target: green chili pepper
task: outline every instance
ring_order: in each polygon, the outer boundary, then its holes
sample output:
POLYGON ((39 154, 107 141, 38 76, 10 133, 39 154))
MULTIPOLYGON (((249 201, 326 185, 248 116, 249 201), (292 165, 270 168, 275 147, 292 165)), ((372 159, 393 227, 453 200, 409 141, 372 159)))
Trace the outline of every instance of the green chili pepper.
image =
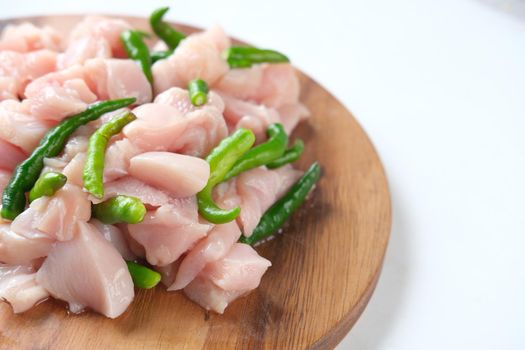
POLYGON ((194 79, 196 80, 191 80, 188 84, 189 95, 191 103, 195 106, 200 106, 204 105, 207 101, 207 95, 209 91, 208 85, 204 80, 200 79, 194 79))
POLYGON ((253 64, 268 63, 282 63, 290 61, 288 57, 281 53, 273 50, 265 49, 260 49, 252 47, 233 46, 223 51, 223 58, 227 60, 230 68, 250 68, 253 64))
POLYGON ((182 33, 175 30, 172 26, 167 23, 163 21, 163 17, 168 11, 170 7, 164 7, 156 10, 150 15, 150 25, 152 29, 159 38, 164 41, 170 50, 173 51, 186 36, 182 33))
POLYGON ((150 54, 152 62, 152 64, 158 61, 158 60, 165 59, 170 56, 173 52, 169 50, 165 51, 159 51, 151 52, 150 54))
POLYGON ((312 188, 320 177, 321 171, 320 166, 314 162, 306 172, 291 188, 287 193, 265 212, 257 226, 250 237, 241 236, 240 242, 252 245, 270 236, 279 229, 296 209, 301 205, 312 188))
POLYGON ((29 193, 29 203, 41 197, 46 196, 52 196, 60 189, 65 185, 67 181, 67 177, 61 173, 55 172, 47 172, 39 177, 35 184, 29 193))
POLYGON ((251 130, 241 128, 228 137, 222 140, 220 144, 215 148, 211 152, 206 159, 210 166, 210 176, 207 184, 205 188, 197 194, 198 204, 200 214, 207 220, 216 224, 220 224, 232 221, 239 215, 240 211, 239 206, 229 210, 220 209, 214 202, 212 196, 213 188, 223 180, 226 174, 240 157, 249 150, 255 141, 255 136, 251 130))
POLYGON ((304 150, 304 144, 301 139, 297 139, 292 147, 287 149, 281 157, 265 165, 270 169, 278 168, 289 163, 292 163, 299 159, 304 150))
POLYGON ((31 189, 39 177, 44 165, 44 158, 57 156, 63 148, 69 136, 79 127, 97 119, 104 114, 127 106, 135 102, 135 98, 122 99, 105 101, 95 103, 89 106, 85 111, 64 120, 47 132, 40 142, 39 146, 34 150, 30 156, 16 167, 10 181, 3 191, 1 217, 12 220, 17 216, 25 209, 26 201, 25 193, 31 189))
POLYGON ((132 261, 126 261, 127 265, 134 284, 137 288, 148 289, 155 287, 159 283, 161 279, 161 275, 157 272, 151 269, 139 264, 132 261))
POLYGON ((106 224, 126 223, 131 224, 136 224, 142 222, 146 213, 146 209, 143 203, 138 198, 122 195, 118 195, 98 204, 94 204, 92 207, 92 216, 97 219, 106 224))
POLYGON ((97 129, 92 135, 89 140, 86 156, 86 160, 83 171, 83 176, 84 188, 90 193, 97 198, 103 198, 104 196, 103 178, 105 155, 107 144, 111 137, 121 132, 122 128, 129 123, 137 118, 133 113, 127 111, 116 116, 97 129))
POLYGON ((150 56, 149 50, 143 39, 143 33, 132 30, 127 30, 122 32, 120 38, 124 46, 127 53, 128 57, 135 61, 140 65, 143 72, 146 77, 151 84, 153 81, 153 77, 151 69, 152 60, 150 56))
POLYGON ((267 132, 269 140, 251 149, 239 158, 233 167, 228 172, 223 180, 224 181, 236 176, 243 172, 266 164, 279 158, 284 154, 288 141, 288 137, 284 129, 283 125, 279 123, 275 123, 268 126, 267 132))

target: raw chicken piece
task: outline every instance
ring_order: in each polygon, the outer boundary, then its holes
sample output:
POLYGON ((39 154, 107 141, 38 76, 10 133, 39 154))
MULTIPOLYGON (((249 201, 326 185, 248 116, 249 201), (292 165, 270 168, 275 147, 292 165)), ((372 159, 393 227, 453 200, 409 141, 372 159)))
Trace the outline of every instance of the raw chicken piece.
POLYGON ((91 215, 91 204, 87 198, 87 194, 78 187, 67 183, 63 188, 56 192, 53 197, 42 197, 33 201, 28 209, 22 213, 12 222, 11 229, 20 234, 25 234, 36 230, 45 234, 54 239, 61 241, 67 241, 73 239, 77 230, 77 224, 80 222, 87 222, 91 215))
POLYGON ((301 103, 296 103, 294 104, 286 105, 279 108, 278 111, 280 116, 281 122, 283 125, 287 134, 291 134, 295 128, 299 123, 301 121, 305 119, 310 116, 310 113, 306 106, 301 103))
POLYGON ((124 135, 134 144, 145 151, 169 151, 199 157, 203 157, 227 135, 227 127, 220 111, 216 107, 208 106, 194 110, 183 116, 177 108, 165 104, 153 103, 139 106, 133 110, 138 119, 126 126, 123 130, 124 135))
POLYGON ((225 74, 216 84, 213 88, 217 90, 222 94, 228 95, 237 99, 246 100, 253 100, 263 80, 263 73, 266 66, 267 65, 259 64, 249 68, 239 69, 232 69, 225 74))
POLYGON ((262 105, 257 105, 253 103, 244 101, 225 95, 221 95, 225 104, 224 116, 231 130, 235 130, 239 128, 247 128, 253 131, 256 137, 258 143, 262 142, 267 139, 266 131, 269 124, 281 122, 279 114, 275 109, 266 107, 262 105))
POLYGON ((128 225, 129 234, 139 243, 145 248, 147 261, 152 265, 165 266, 175 261, 184 253, 194 245, 197 241, 205 236, 211 227, 207 224, 202 224, 198 222, 197 206, 195 197, 191 197, 186 199, 180 199, 176 200, 175 204, 171 204, 162 206, 155 211, 149 211, 146 215, 143 222, 132 225, 128 225))
POLYGON ((0 86, 3 90, 0 94, 0 101, 6 99, 17 99, 22 96, 25 88, 28 83, 33 80, 48 73, 53 72, 56 68, 57 53, 47 50, 40 50, 35 52, 25 53, 20 53, 12 51, 0 51, 0 86))
POLYGON ((161 282, 165 285, 163 286, 170 287, 174 282, 182 259, 178 259, 178 260, 170 264, 163 266, 155 266, 154 269, 161 274, 161 282))
POLYGON ((24 93, 27 99, 24 102, 28 107, 32 115, 42 120, 59 121, 68 116, 84 111, 88 104, 95 102, 97 98, 85 83, 83 69, 79 66, 73 66, 73 67, 57 72, 47 74, 31 82, 26 88, 24 93))
POLYGON ((0 40, 0 50, 10 50, 20 52, 25 52, 34 51, 42 49, 49 49, 55 51, 60 51, 62 46, 60 34, 54 29, 48 26, 42 27, 36 27, 31 23, 26 22, 16 25, 8 25, 3 31, 0 40))
POLYGON ((263 167, 256 168, 243 173, 236 178, 231 180, 229 184, 224 184, 218 187, 215 192, 218 205, 227 209, 240 205, 241 212, 237 220, 245 236, 249 238, 265 211, 278 200, 301 175, 300 171, 294 170, 291 166, 287 165, 275 170, 269 170, 263 167))
POLYGON ((125 138, 125 139, 115 141, 108 146, 105 156, 104 179, 105 182, 112 181, 129 174, 129 167, 130 159, 136 155, 141 153, 143 151, 125 138))
POLYGON ((293 104, 297 103, 299 99, 300 87, 299 81, 294 68, 291 64, 285 63, 280 64, 269 64, 265 66, 263 74, 262 82, 253 98, 257 102, 270 107, 278 108, 289 104, 293 104))
POLYGON ((204 157, 208 155, 213 148, 219 144, 221 140, 228 136, 228 130, 224 118, 217 108, 211 107, 205 107, 189 113, 185 116, 186 127, 184 133, 173 142, 171 151, 196 157, 204 157))
POLYGON ((17 164, 21 162, 27 158, 27 154, 19 148, 1 139, 0 140, 0 169, 9 170, 13 170, 17 164))
POLYGON ((271 264, 269 261, 259 256, 255 250, 248 245, 240 243, 235 243, 226 256, 219 260, 208 264, 194 280, 184 288, 184 292, 189 298, 208 310, 213 310, 221 315, 230 302, 254 289, 258 287, 262 276, 271 264))
POLYGON ((2 192, 2 194, 5 187, 8 183, 11 177, 11 172, 4 170, 0 169, 0 192, 2 192))
POLYGON ((224 257, 229 252, 233 245, 239 238, 242 233, 234 221, 229 223, 215 226, 210 232, 207 237, 202 239, 183 259, 181 263, 174 283, 169 286, 168 291, 183 289, 201 272, 208 263, 214 262, 224 257))
POLYGON ((19 93, 20 87, 19 89, 19 84, 17 79, 12 77, 8 77, 0 76, 0 101, 12 99, 13 100, 18 100, 19 93))
POLYGON ((127 125, 123 130, 124 135, 134 144, 145 151, 172 151, 172 145, 182 134, 185 130, 187 124, 178 109, 167 105, 148 103, 135 108, 133 112, 138 119, 127 125))
POLYGON ((131 251, 129 247, 126 239, 124 235, 118 227, 114 225, 105 224, 95 219, 91 219, 89 223, 96 227, 96 228, 103 236, 103 237, 113 245, 124 259, 129 261, 137 258, 135 254, 131 251))
POLYGON ((133 300, 134 294, 133 283, 125 262, 119 253, 102 235, 94 226, 83 222, 78 222, 78 232, 74 239, 66 242, 59 242, 53 248, 37 274, 37 281, 54 297, 68 302, 70 311, 78 313, 87 306, 110 318, 115 318, 121 315, 133 300))
POLYGON ((70 67, 76 64, 84 64, 85 61, 91 58, 111 58, 111 48, 106 39, 87 36, 70 42, 64 53, 59 55, 57 61, 57 68, 60 70, 70 67))
POLYGON ((237 291, 242 290, 246 291, 254 289, 258 287, 261 278, 267 269, 271 266, 271 262, 259 256, 255 250, 249 245, 241 243, 235 243, 226 256, 219 260, 208 264, 201 274, 206 276, 216 285, 222 289, 228 291, 237 291))
POLYGON ((221 97, 211 90, 208 94, 207 103, 201 107, 197 107, 192 104, 189 98, 188 90, 176 87, 173 87, 156 96, 154 102, 155 103, 169 105, 176 108, 184 115, 204 107, 214 107, 221 113, 223 113, 225 107, 221 97))
POLYGON ((105 184, 105 193, 104 200, 118 195, 126 195, 135 197, 139 199, 145 204, 150 206, 157 207, 171 203, 176 200, 167 193, 148 185, 141 181, 130 176, 126 176, 112 182, 105 184))
POLYGON ((125 50, 120 40, 120 36, 123 31, 133 28, 125 21, 120 19, 108 18, 100 16, 86 16, 73 30, 69 38, 69 43, 71 43, 82 38, 89 37, 97 39, 104 39, 109 45, 111 49, 113 57, 126 57, 125 50))
POLYGON ((154 79, 154 93, 158 94, 173 86, 186 87, 189 81, 199 78, 204 80, 211 86, 219 79, 228 72, 229 68, 227 63, 221 56, 222 51, 231 44, 229 40, 222 28, 215 26, 203 32, 191 35, 182 41, 173 54, 166 59, 156 62, 152 68, 154 79))
POLYGON ((70 162, 64 167, 62 172, 67 178, 67 183, 77 186, 81 188, 83 187, 83 171, 85 163, 86 157, 85 153, 81 152, 76 154, 70 162))
POLYGON ((43 136, 51 125, 49 122, 39 120, 32 117, 24 105, 17 101, 13 100, 7 100, 0 102, 0 139, 1 139, 24 150, 26 153, 30 153, 38 144, 43 136))
MULTIPOLYGON (((42 171, 42 173, 50 171, 63 172, 64 169, 78 154, 83 153, 87 150, 88 138, 83 135, 74 135, 76 134, 72 135, 66 144, 62 153, 62 154, 56 157, 48 158, 44 158, 44 168, 42 171)), ((75 179, 73 183, 79 186, 83 186, 83 182, 77 182, 81 184, 78 185, 75 179)), ((72 168, 70 171, 74 169, 76 172, 76 168, 72 168)))
POLYGON ((222 315, 229 303, 249 292, 250 291, 226 291, 218 287, 209 279, 205 276, 199 275, 189 284, 184 289, 184 293, 188 298, 207 310, 212 310, 222 315))
POLYGON ((290 64, 284 63, 282 64, 268 64, 256 65, 247 69, 234 69, 229 71, 214 87, 223 94, 226 94, 238 99, 245 100, 250 100, 263 105, 276 109, 289 104, 296 104, 299 99, 300 86, 298 78, 294 69, 290 64))
POLYGON ((210 168, 208 163, 204 160, 199 158, 168 152, 148 152, 137 155, 130 160, 130 174, 136 178, 143 181, 148 184, 162 189, 167 191, 176 198, 188 197, 194 195, 206 186, 210 173, 210 168))
POLYGON ((84 74, 88 85, 96 94, 100 100, 125 98, 128 97, 137 97, 136 105, 151 102, 152 98, 152 91, 151 86, 141 69, 134 61, 127 59, 111 59, 95 58, 87 61, 84 66, 84 74))
POLYGON ((9 224, 0 224, 0 262, 12 265, 29 264, 35 259, 47 256, 55 240, 46 235, 37 231, 27 232, 23 235, 12 231, 9 224))
POLYGON ((49 293, 36 282, 36 275, 31 267, 27 266, 13 266, 0 264, 0 300, 3 299, 9 303, 13 309, 14 313, 20 313, 28 310, 39 302, 45 299, 49 296, 49 293))

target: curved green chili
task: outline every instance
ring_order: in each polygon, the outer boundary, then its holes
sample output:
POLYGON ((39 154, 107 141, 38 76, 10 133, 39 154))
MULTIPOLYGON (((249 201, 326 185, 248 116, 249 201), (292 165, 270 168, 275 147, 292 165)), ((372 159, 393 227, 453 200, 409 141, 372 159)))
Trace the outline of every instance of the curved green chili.
POLYGON ((252 47, 238 46, 233 46, 223 51, 223 57, 228 63, 231 68, 250 68, 253 64, 268 63, 281 63, 290 62, 288 57, 278 51, 266 49, 260 49, 252 47))
POLYGON ((86 154, 86 160, 83 171, 83 178, 84 188, 90 193, 97 198, 103 198, 104 196, 103 178, 105 155, 107 144, 111 137, 121 132, 123 127, 137 118, 133 113, 127 111, 114 117, 96 130, 89 139, 88 148, 86 154))
POLYGON ((321 171, 320 167, 317 163, 313 163, 305 173, 290 189, 287 193, 265 212, 257 226, 250 237, 241 236, 240 242, 248 244, 253 244, 262 240, 270 236, 280 228, 290 216, 303 202, 313 187, 320 177, 321 171))
POLYGON ((170 56, 173 52, 168 50, 166 51, 155 51, 150 53, 152 64, 162 59, 165 59, 170 56))
POLYGON ((17 216, 25 209, 26 201, 25 193, 31 189, 39 177, 44 165, 44 158, 57 156, 63 148, 69 136, 79 127, 97 119, 104 114, 127 106, 135 102, 136 98, 124 98, 126 99, 111 100, 94 103, 88 107, 85 111, 66 119, 48 131, 42 139, 37 147, 27 159, 22 162, 16 167, 10 180, 3 193, 1 215, 3 218, 13 220, 17 216))
POLYGON ((146 213, 146 209, 143 203, 138 198, 122 195, 118 195, 98 204, 94 204, 92 207, 92 216, 97 219, 106 224, 126 223, 131 224, 136 224, 142 222, 146 213))
POLYGON ((215 148, 211 152, 206 159, 210 166, 210 176, 207 184, 205 188, 197 194, 199 213, 207 220, 216 224, 220 224, 232 221, 239 215, 240 211, 239 206, 229 210, 220 209, 214 202, 212 196, 213 188, 223 180, 226 174, 240 157, 249 150, 255 141, 255 136, 251 130, 241 128, 228 137, 222 140, 220 144, 215 148))
POLYGON ((67 177, 61 173, 55 172, 47 172, 39 177, 35 184, 29 193, 29 203, 41 197, 46 196, 52 196, 60 189, 65 185, 67 181, 67 177))
POLYGON ((170 50, 173 51, 186 36, 182 33, 175 30, 172 26, 162 20, 164 16, 168 11, 170 7, 164 7, 156 10, 150 15, 150 25, 152 29, 159 38, 164 41, 170 50))
POLYGON ((144 35, 140 32, 132 30, 126 30, 121 33, 120 39, 124 46, 128 56, 130 58, 138 63, 139 63, 144 74, 150 83, 154 82, 153 81, 153 75, 151 69, 152 60, 150 55, 149 50, 143 39, 144 35))
POLYGON ((251 149, 241 156, 234 165, 228 172, 223 180, 224 181, 236 176, 243 172, 266 164, 279 158, 284 154, 288 141, 288 137, 284 129, 283 125, 279 123, 275 123, 268 126, 267 132, 269 140, 251 149))
POLYGON ((300 139, 296 139, 294 145, 286 150, 282 156, 275 160, 265 165, 270 169, 278 168, 287 164, 292 163, 299 159, 304 150, 304 142, 300 139))
POLYGON ((137 288, 148 289, 155 287, 159 283, 161 279, 161 275, 157 272, 151 269, 139 264, 132 261, 126 261, 127 265, 134 284, 137 288))
POLYGON ((191 103, 195 106, 201 106, 207 103, 207 97, 209 90, 207 83, 201 79, 193 79, 188 84, 188 88, 189 96, 191 103))

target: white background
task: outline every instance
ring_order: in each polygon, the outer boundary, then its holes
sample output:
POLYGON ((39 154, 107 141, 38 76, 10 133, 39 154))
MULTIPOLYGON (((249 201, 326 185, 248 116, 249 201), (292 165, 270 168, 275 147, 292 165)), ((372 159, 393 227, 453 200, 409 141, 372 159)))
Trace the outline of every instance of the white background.
POLYGON ((375 143, 388 173, 393 200, 394 220, 392 236, 381 280, 365 314, 338 348, 345 349, 525 349, 525 184, 525 0, 384 0, 368 1, 346 0, 288 1, 284 0, 95 1, 10 1, 0 0, 0 17, 43 14, 98 12, 145 15, 160 5, 171 5, 170 19, 201 26, 222 23, 230 34, 258 45, 281 50, 290 56, 296 65, 322 83, 353 112, 375 143))

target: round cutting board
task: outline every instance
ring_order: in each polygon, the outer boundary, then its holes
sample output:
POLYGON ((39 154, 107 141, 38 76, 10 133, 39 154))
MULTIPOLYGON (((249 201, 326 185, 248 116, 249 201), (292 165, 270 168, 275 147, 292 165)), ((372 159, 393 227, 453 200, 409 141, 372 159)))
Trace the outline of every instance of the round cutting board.
MULTIPOLYGON (((138 290, 135 299, 127 311, 115 321, 90 311, 77 315, 68 314, 63 302, 49 300, 20 315, 14 315, 8 304, 0 303, 0 349, 7 349, 170 349, 322 349, 333 348, 350 329, 364 309, 378 280, 390 232, 391 220, 390 198, 385 174, 379 158, 367 136, 349 111, 328 92, 308 76, 298 72, 302 86, 300 99, 311 111, 312 117, 300 125, 292 137, 300 137, 305 141, 306 149, 297 166, 305 170, 315 159, 322 165, 323 175, 314 193, 299 212, 293 216, 280 235, 257 249, 260 254, 270 260, 273 265, 263 277, 260 287, 248 295, 233 302, 222 315, 206 312, 179 292, 169 293, 160 285, 154 290, 138 290)), ((0 28, 9 23, 29 21, 37 25, 51 25, 66 35, 82 16, 51 16, 18 19, 0 22, 0 28)), ((124 18, 139 28, 148 29, 147 20, 142 18, 124 18)), ((186 26, 177 26, 185 32, 190 33, 197 29, 186 26)))

